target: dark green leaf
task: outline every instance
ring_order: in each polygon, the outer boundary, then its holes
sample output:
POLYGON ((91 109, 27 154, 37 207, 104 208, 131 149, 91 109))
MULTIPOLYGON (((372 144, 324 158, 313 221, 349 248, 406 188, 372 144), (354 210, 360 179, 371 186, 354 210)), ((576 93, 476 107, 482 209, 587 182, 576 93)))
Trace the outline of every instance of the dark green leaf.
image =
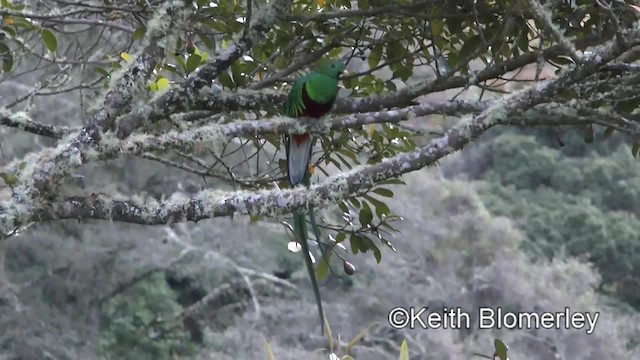
POLYGON ((603 135, 603 139, 608 139, 613 133, 614 129, 612 127, 608 127, 604 132, 603 135))
POLYGON ((384 188, 377 188, 373 190, 373 192, 379 195, 386 197, 393 197, 394 195, 394 194, 391 190, 384 188))
POLYGON ((368 205, 364 202, 363 201, 363 206, 360 211, 359 216, 359 220, 360 224, 364 227, 371 224, 371 222, 373 219, 373 215, 371 210, 368 205))
POLYGON ((459 51, 459 56, 464 59, 470 58, 470 57, 479 47, 482 43, 482 38, 478 35, 476 35, 466 40, 462 46, 459 51))
POLYGON ((385 216, 390 214, 390 210, 388 206, 388 205, 381 201, 368 195, 364 195, 364 197, 374 205, 378 218, 382 218, 383 214, 385 216))
POLYGON ((390 184, 401 185, 405 185, 405 182, 399 178, 393 178, 380 182, 380 184, 390 184))
POLYGON ((381 60, 383 47, 382 44, 378 44, 372 47, 369 55, 368 62, 370 68, 374 68, 379 64, 380 60, 381 60))
POLYGON ((58 44, 57 38, 53 32, 47 29, 42 29, 41 32, 41 36, 43 41, 45 45, 48 49, 49 51, 54 52, 57 50, 58 44))
MULTIPOLYGON (((349 241, 351 246, 351 250, 353 254, 357 254, 363 247, 363 239, 357 235, 352 233, 350 236, 349 241)), ((366 250, 366 247, 364 247, 364 250, 366 250)))
POLYGON ((633 156, 636 157, 637 157, 640 150, 640 143, 634 143, 631 151, 633 156))
POLYGON ((374 257, 375 258, 377 263, 379 264, 380 263, 382 259, 382 255, 380 249, 371 242, 371 246, 370 248, 372 249, 374 257))
POLYGON ((344 201, 341 201, 338 205, 340 209, 343 213, 348 213, 348 209, 344 201))
POLYGON ((195 31, 198 36, 203 43, 208 49, 215 50, 215 38, 207 35, 202 32, 198 31, 195 31))
POLYGON ((4 73, 7 73, 11 71, 13 67, 14 61, 13 54, 12 54, 10 49, 5 43, 1 42, 0 43, 0 59, 2 59, 2 64, 3 64, 2 68, 4 73))
POLYGON ((227 73, 226 71, 219 75, 218 81, 221 82, 219 83, 225 87, 229 88, 233 88, 236 86, 235 85, 232 78, 231 77, 228 72, 227 73))
POLYGON ((193 53, 195 54, 191 54, 187 60, 186 64, 185 69, 187 73, 191 73, 197 69, 197 68, 200 64, 202 59, 200 55, 193 53))
POLYGON ((407 49, 406 48, 402 43, 402 42, 395 40, 391 40, 387 45, 386 51, 387 59, 388 61, 392 59, 398 59, 405 58, 407 53, 407 49))
POLYGON ((393 72, 393 78, 399 78, 405 81, 413 74, 412 70, 407 67, 403 66, 393 72))
POLYGON ((109 72, 103 68, 101 67, 96 67, 95 70, 102 75, 107 78, 111 77, 110 76, 109 72))

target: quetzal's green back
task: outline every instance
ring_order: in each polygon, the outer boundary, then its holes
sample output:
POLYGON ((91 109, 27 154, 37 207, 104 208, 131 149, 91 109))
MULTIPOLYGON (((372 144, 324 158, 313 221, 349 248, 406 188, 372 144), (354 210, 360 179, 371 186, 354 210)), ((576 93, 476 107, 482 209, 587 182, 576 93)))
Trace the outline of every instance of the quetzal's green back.
POLYGON ((305 116, 318 117, 323 115, 329 111, 333 105, 338 92, 338 78, 344 69, 344 65, 341 62, 335 61, 321 63, 313 72, 299 78, 294 84, 288 95, 284 105, 284 114, 289 117, 298 117, 305 116))

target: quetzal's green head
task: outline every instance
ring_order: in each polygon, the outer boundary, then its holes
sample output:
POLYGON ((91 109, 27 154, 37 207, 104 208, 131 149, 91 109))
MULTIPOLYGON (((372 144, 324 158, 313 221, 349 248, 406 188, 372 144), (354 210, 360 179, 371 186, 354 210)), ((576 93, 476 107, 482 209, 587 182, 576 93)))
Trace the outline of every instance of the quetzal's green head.
POLYGON ((328 76, 333 78, 338 79, 341 74, 346 74, 345 68, 345 64, 338 60, 326 60, 318 63, 314 71, 328 76))

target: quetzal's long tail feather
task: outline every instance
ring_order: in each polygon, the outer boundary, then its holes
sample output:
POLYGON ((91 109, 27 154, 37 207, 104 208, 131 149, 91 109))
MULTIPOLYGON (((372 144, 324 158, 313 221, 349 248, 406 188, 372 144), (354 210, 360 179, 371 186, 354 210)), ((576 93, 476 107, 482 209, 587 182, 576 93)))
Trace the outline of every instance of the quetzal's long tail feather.
POLYGON ((324 334, 324 316, 320 294, 316 276, 312 261, 310 255, 307 237, 306 219, 305 214, 299 211, 293 213, 294 221, 294 231, 301 246, 305 262, 311 281, 319 314, 321 327, 321 333, 324 334))
MULTIPOLYGON (((288 177, 290 184, 294 187, 301 184, 309 188, 310 184, 310 176, 309 167, 311 156, 311 151, 313 144, 313 140, 309 134, 286 137, 286 148, 288 177)), ((310 255, 307 237, 306 219, 305 214, 301 211, 293 211, 293 226, 295 235, 302 249, 304 259, 313 289, 320 319, 321 333, 324 334, 324 316, 319 289, 315 272, 310 255)), ((317 240, 319 240, 319 233, 314 220, 313 227, 317 240)), ((313 215, 312 208, 308 212, 313 215)))

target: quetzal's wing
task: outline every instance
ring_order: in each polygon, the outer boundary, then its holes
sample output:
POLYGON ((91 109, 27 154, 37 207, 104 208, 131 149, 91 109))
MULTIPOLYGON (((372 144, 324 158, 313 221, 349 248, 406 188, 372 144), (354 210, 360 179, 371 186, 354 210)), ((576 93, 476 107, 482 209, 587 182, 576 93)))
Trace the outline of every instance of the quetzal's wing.
POLYGON ((295 118, 304 112, 305 108, 303 97, 303 89, 307 80, 309 75, 305 75, 297 80, 292 87, 284 103, 283 108, 283 114, 289 117, 295 118))

